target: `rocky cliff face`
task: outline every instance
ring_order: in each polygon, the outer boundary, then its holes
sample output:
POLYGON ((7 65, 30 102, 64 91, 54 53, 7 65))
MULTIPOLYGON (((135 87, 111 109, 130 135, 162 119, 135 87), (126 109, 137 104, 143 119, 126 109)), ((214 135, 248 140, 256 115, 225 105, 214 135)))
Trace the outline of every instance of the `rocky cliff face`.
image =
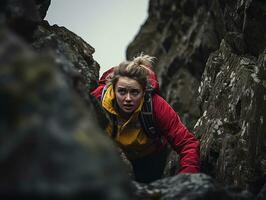
POLYGON ((162 179, 155 181, 148 185, 144 185, 133 181, 136 192, 135 192, 137 199, 144 200, 150 199, 171 200, 181 199, 198 200, 212 199, 221 200, 234 200, 238 199, 245 200, 249 200, 254 198, 249 192, 245 191, 241 191, 241 189, 226 187, 228 188, 223 187, 216 182, 211 177, 204 174, 183 174, 171 177, 162 179))
POLYGON ((265 117, 265 96, 266 92, 265 85, 265 69, 265 52, 262 52, 257 58, 243 55, 237 55, 230 45, 223 40, 219 49, 210 55, 203 76, 203 80, 200 88, 199 88, 202 105, 204 112, 196 126, 196 131, 201 137, 201 155, 205 170, 217 177, 221 181, 225 183, 233 183, 245 187, 249 187, 258 189, 256 183, 265 182, 265 141, 264 134, 266 126, 264 121, 265 117))
POLYGON ((155 0, 150 2, 149 17, 140 30, 134 41, 130 44, 127 50, 127 56, 131 57, 142 51, 158 58, 155 68, 158 74, 164 96, 179 113, 189 128, 194 131, 201 141, 201 148, 202 170, 206 173, 211 175, 224 184, 233 184, 244 188, 248 188, 255 193, 261 192, 266 181, 265 176, 266 170, 265 166, 266 152, 265 144, 266 90, 265 62, 266 34, 266 5, 265 1, 240 0, 228 1, 218 0, 210 1, 206 0, 198 1, 185 0, 181 1, 166 1, 155 0))
POLYGON ((51 27, 47 22, 41 21, 50 1, 29 1, 25 2, 13 0, 1 1, 0 24, 0 116, 0 199, 132 199, 129 180, 123 170, 122 164, 115 147, 96 122, 92 102, 89 97, 88 92, 96 83, 99 68, 92 56, 94 49, 80 38, 65 28, 56 26, 51 27))

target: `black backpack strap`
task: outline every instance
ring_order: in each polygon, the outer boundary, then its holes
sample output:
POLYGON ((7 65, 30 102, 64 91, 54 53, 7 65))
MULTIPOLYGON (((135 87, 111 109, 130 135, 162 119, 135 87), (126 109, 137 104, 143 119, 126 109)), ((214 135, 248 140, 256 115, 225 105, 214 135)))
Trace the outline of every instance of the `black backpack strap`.
POLYGON ((157 132, 156 127, 154 123, 153 114, 152 94, 152 92, 151 91, 147 91, 144 97, 144 101, 140 114, 140 121, 145 132, 148 136, 149 137, 155 140, 159 137, 159 134, 157 132))
POLYGON ((112 115, 111 119, 112 117, 112 138, 115 138, 117 134, 118 128, 118 121, 116 115, 112 115))

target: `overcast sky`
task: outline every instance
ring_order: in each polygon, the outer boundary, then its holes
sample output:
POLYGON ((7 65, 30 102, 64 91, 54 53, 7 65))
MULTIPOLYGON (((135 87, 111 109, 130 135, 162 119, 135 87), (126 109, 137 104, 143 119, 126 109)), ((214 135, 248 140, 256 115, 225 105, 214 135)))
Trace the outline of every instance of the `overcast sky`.
POLYGON ((138 32, 141 26, 146 20, 148 13, 148 4, 149 0, 52 0, 47 13, 46 19, 51 25, 56 24, 60 26, 64 26, 81 37, 95 49, 95 53, 93 55, 94 59, 100 64, 101 68, 100 73, 112 66, 114 66, 125 60, 125 53, 127 45, 132 41, 138 32))

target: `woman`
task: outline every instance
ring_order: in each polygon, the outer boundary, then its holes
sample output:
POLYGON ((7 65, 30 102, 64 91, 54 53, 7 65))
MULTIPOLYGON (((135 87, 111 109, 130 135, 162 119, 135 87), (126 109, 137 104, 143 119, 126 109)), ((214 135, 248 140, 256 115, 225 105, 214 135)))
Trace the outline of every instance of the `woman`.
MULTIPOLYGON (((108 133, 124 151, 127 157, 131 161, 135 174, 136 180, 140 182, 150 182, 160 178, 163 172, 167 154, 166 145, 168 142, 176 152, 180 154, 180 169, 178 173, 195 173, 199 172, 199 142, 187 129, 181 122, 179 117, 171 107, 161 96, 156 93, 152 95, 153 119, 160 136, 160 142, 155 142, 153 138, 149 137, 145 132, 139 117, 144 101, 144 97, 148 84, 148 77, 154 72, 151 70, 153 58, 147 55, 141 55, 131 61, 123 62, 118 66, 114 68, 111 74, 105 87, 101 85, 92 92, 91 94, 101 100, 101 104, 105 111, 113 118, 107 128, 108 133)), ((106 79, 106 73, 101 80, 106 79)))

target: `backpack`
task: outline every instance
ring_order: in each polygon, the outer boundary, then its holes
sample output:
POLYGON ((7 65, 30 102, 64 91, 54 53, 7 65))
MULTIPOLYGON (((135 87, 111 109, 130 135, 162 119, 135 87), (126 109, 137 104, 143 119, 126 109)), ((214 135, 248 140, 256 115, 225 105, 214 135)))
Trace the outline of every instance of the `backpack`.
MULTIPOLYGON (((148 79, 148 83, 145 94, 144 98, 144 102, 139 116, 141 124, 147 136, 151 138, 155 141, 159 141, 160 140, 160 136, 156 128, 153 117, 153 113, 152 96, 155 93, 160 95, 159 83, 158 82, 157 76, 154 71, 150 70, 149 72, 148 79)), ((111 68, 105 72, 103 74, 98 82, 99 84, 98 88, 94 91, 91 94, 95 96, 102 100, 102 99, 107 88, 106 86, 105 88, 106 79, 107 81, 108 77, 112 75, 114 69, 113 67, 111 68), (102 92, 100 96, 99 95, 97 96, 97 89, 101 90, 102 88, 102 92)), ((111 116, 111 120, 113 121, 113 125, 112 136, 115 137, 117 132, 117 120, 115 116, 111 116)))

